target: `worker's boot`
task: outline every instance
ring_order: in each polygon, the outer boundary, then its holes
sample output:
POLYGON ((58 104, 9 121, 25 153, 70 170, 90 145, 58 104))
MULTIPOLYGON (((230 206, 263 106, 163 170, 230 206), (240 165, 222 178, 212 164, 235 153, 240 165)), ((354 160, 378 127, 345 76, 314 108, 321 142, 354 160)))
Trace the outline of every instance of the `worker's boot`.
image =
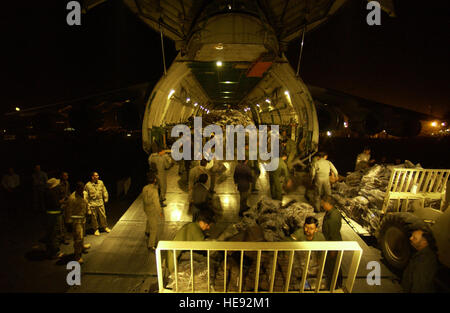
POLYGON ((104 228, 105 232, 110 233, 111 230, 107 227, 104 228))
POLYGON ((99 236, 100 234, 99 230, 97 229, 94 233, 95 236, 99 236))

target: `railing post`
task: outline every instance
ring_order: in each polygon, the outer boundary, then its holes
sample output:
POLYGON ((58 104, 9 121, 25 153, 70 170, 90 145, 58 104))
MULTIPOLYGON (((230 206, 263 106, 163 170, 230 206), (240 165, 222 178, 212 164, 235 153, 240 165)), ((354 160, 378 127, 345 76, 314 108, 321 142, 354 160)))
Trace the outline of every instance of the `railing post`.
POLYGON ((300 293, 304 292, 305 285, 308 273, 309 264, 311 255, 311 250, 309 250, 307 254, 307 256, 305 266, 303 270, 301 284, 299 290, 300 293))
POLYGON ((320 291, 321 283, 325 266, 326 261, 328 252, 326 249, 322 254, 321 263, 316 283, 316 286, 315 293, 317 293, 320 291))
POLYGON ((159 293, 162 293, 164 288, 163 283, 163 278, 161 258, 161 251, 158 247, 156 250, 156 266, 157 270, 158 280, 159 293))
POLYGON ((352 259, 348 275, 347 280, 344 287, 346 292, 351 293, 353 288, 355 277, 356 279, 357 272, 359 265, 362 253, 362 251, 361 250, 357 250, 353 252, 353 254, 352 259))
POLYGON ((339 251, 337 257, 333 272, 333 274, 330 286, 330 292, 333 293, 335 289, 337 280, 339 275, 339 272, 343 256, 343 251, 339 251))
POLYGON ((259 292, 258 291, 259 279, 260 268, 261 258, 261 250, 258 250, 257 255, 256 271, 255 284, 255 293, 259 292))
POLYGON ((287 292, 289 291, 289 288, 291 276, 293 264, 294 258, 294 250, 293 250, 290 252, 289 261, 287 273, 286 283, 284 291, 287 292))
POLYGON ((245 251, 241 250, 240 266, 240 270, 239 285, 239 293, 243 292, 242 291, 242 282, 243 266, 243 260, 244 252, 245 251))

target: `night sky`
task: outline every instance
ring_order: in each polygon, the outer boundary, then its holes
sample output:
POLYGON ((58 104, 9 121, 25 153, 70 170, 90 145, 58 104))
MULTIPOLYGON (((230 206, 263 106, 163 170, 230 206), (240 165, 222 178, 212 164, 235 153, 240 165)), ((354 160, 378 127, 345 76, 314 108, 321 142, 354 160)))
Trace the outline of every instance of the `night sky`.
MULTIPOLYGON (((1 14, 3 50, 5 55, 3 82, 4 95, 0 112, 12 111, 16 106, 24 108, 70 100, 146 82, 156 83, 163 71, 159 35, 134 16, 120 1, 109 0, 83 15, 81 26, 67 26, 66 21, 66 1, 39 1, 13 2, 4 7, 1 14)), ((383 12, 381 26, 367 27, 365 1, 354 0, 326 24, 308 34, 305 39, 305 48, 302 61, 301 75, 306 83, 339 91, 387 104, 412 107, 425 113, 443 116, 450 111, 449 78, 450 69, 449 24, 450 9, 446 1, 433 1, 424 5, 422 1, 396 1, 397 18, 390 18, 383 12)), ((287 54, 295 71, 299 52, 298 41, 291 44, 287 54)), ((168 65, 176 54, 173 43, 166 37, 165 42, 168 65)))

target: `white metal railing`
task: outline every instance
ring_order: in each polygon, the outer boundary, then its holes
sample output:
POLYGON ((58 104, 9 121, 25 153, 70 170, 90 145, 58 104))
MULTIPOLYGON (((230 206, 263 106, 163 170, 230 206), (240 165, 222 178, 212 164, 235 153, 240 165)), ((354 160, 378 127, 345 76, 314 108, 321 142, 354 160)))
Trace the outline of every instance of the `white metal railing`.
POLYGON ((305 292, 305 286, 312 252, 320 252, 319 269, 316 279, 316 286, 314 292, 335 292, 339 272, 341 268, 344 252, 348 252, 352 253, 349 269, 345 283, 343 286, 343 292, 351 292, 353 287, 362 254, 362 250, 358 243, 353 241, 275 242, 229 242, 207 241, 160 241, 156 250, 156 262, 159 288, 159 292, 179 292, 178 275, 178 260, 175 251, 186 251, 190 252, 190 276, 191 292, 211 292, 210 281, 210 273, 211 269, 210 260, 210 252, 215 251, 222 251, 224 256, 223 262, 224 268, 224 288, 222 292, 231 292, 227 290, 227 256, 228 252, 240 252, 239 281, 238 292, 242 292, 243 264, 244 254, 250 252, 257 252, 256 271, 253 291, 243 291, 246 292, 268 292, 266 291, 260 291, 258 287, 261 263, 261 255, 265 252, 273 252, 273 258, 270 276, 270 287, 269 292, 274 292, 274 284, 278 258, 278 253, 282 251, 289 253, 288 259, 287 276, 284 287, 283 292, 305 292), (206 251, 207 265, 207 290, 196 291, 194 277, 194 268, 193 251, 206 251), (294 256, 295 252, 303 252, 307 254, 306 260, 302 272, 301 282, 298 291, 289 291, 290 284, 293 266, 295 261, 294 256), (172 273, 175 281, 175 288, 171 290, 164 287, 164 278, 162 258, 162 251, 172 251, 174 263, 174 273, 172 273), (337 251, 331 279, 330 289, 325 291, 320 289, 327 257, 331 251, 337 251))
POLYGON ((450 169, 410 169, 394 168, 391 174, 390 180, 387 188, 382 210, 385 214, 388 208, 390 200, 396 200, 395 210, 399 212, 403 200, 403 204, 406 208, 409 200, 422 200, 423 203, 427 199, 441 200, 441 210, 443 203, 446 183, 450 176, 450 169))

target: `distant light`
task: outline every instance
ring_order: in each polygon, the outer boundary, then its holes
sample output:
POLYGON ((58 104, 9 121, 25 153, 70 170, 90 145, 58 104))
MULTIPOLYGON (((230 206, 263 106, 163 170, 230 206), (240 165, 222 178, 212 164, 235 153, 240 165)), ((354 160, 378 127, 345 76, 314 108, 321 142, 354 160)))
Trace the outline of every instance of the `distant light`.
MULTIPOLYGON (((446 129, 446 132, 450 132, 450 129, 446 129)), ((5 130, 5 132, 6 132, 6 131, 5 130)))
POLYGON ((216 66, 221 67, 223 65, 222 61, 217 61, 216 64, 216 66))
POLYGON ((288 96, 289 96, 289 91, 285 91, 284 94, 288 96))
POLYGON ((343 127, 348 128, 348 124, 345 120, 344 125, 345 126, 343 127))
POLYGON ((221 93, 229 94, 233 92, 231 91, 221 91, 221 93))
POLYGON ((131 133, 129 133, 128 132, 127 137, 131 137, 131 133))
POLYGON ((130 102, 130 99, 128 99, 123 102, 128 103, 130 102))
POLYGON ((170 99, 175 92, 175 90, 173 89, 169 92, 168 99, 170 99))
POLYGON ((436 127, 437 126, 437 122, 435 121, 434 120, 431 124, 432 127, 436 127))
POLYGON ((188 103, 192 100, 189 98, 190 97, 186 98, 186 102, 188 103))
POLYGON ((217 50, 223 50, 224 47, 223 47, 222 43, 220 43, 216 45, 215 48, 217 50))
POLYGON ((270 104, 272 102, 268 99, 267 99, 264 101, 270 104))
POLYGON ((196 101, 194 104, 194 106, 195 108, 198 104, 196 101))
POLYGON ((330 137, 332 136, 332 132, 331 131, 327 131, 327 136, 330 137))
POLYGON ((386 130, 381 131, 384 133, 386 133, 386 130))
POLYGON ((228 9, 231 10, 232 8, 232 7, 229 3, 228 5, 228 9))
POLYGON ((255 105, 258 107, 260 107, 260 105, 258 104, 255 105))
POLYGON ((219 83, 228 84, 234 84, 238 82, 228 81, 223 81, 219 83))
POLYGON ((16 111, 20 111, 20 108, 18 107, 15 108, 16 111))
POLYGON ((64 131, 75 131, 75 129, 70 127, 69 128, 65 128, 64 131))
POLYGON ((447 123, 446 122, 442 122, 441 125, 441 126, 445 126, 443 127, 447 126, 447 123))

